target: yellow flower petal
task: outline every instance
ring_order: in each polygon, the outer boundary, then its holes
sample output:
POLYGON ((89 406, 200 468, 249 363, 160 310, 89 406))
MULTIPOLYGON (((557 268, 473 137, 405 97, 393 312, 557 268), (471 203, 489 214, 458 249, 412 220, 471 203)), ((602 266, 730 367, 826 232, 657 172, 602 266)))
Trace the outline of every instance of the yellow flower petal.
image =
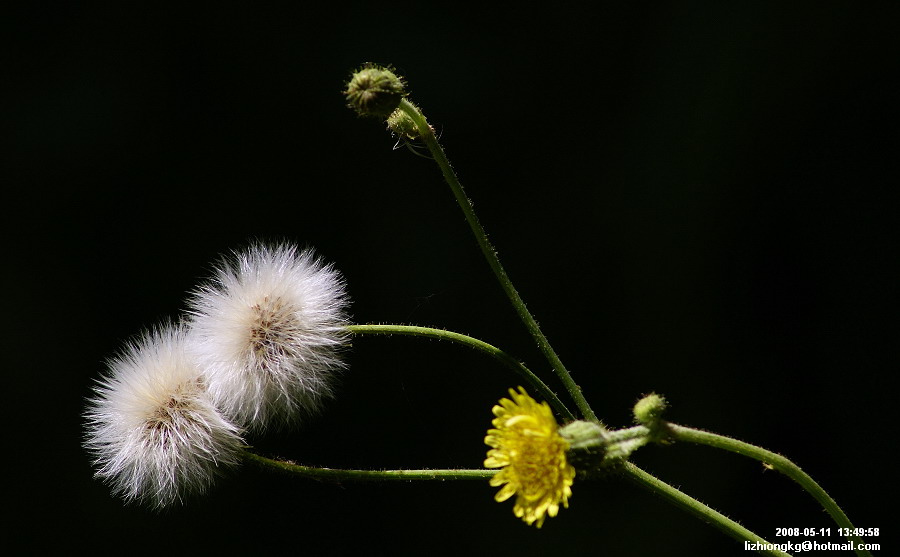
POLYGON ((492 409, 495 418, 484 442, 492 448, 488 451, 484 466, 490 468, 503 468, 500 472, 490 480, 490 485, 496 487, 503 486, 495 496, 496 501, 504 501, 516 495, 513 513, 529 525, 533 524, 540 529, 547 515, 556 516, 561 505, 568 508, 568 499, 572 494, 571 486, 574 480, 575 470, 566 460, 567 441, 558 434, 558 426, 547 403, 537 403, 519 386, 519 392, 510 389, 511 399, 503 398, 492 409))

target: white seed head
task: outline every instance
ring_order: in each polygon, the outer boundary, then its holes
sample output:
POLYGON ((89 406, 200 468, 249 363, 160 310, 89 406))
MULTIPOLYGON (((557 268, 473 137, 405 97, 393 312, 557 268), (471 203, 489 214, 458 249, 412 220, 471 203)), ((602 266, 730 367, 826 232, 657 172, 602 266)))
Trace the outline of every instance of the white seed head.
POLYGON ((239 430, 218 411, 209 395, 198 367, 186 352, 186 330, 179 326, 168 326, 146 334, 109 363, 109 372, 95 387, 95 397, 90 399, 85 414, 87 425, 85 446, 95 457, 96 475, 111 485, 114 492, 129 501, 140 501, 161 508, 182 500, 183 494, 205 491, 221 470, 238 462, 238 452, 242 445, 239 430))
POLYGON ((196 290, 191 300, 191 349, 205 371, 208 387, 219 407, 242 427, 258 431, 273 423, 282 423, 317 410, 323 398, 330 395, 332 379, 343 366, 339 353, 347 339, 345 310, 348 302, 342 278, 330 265, 325 265, 308 250, 302 251, 287 245, 268 247, 257 245, 224 261, 218 268, 212 281, 196 290))

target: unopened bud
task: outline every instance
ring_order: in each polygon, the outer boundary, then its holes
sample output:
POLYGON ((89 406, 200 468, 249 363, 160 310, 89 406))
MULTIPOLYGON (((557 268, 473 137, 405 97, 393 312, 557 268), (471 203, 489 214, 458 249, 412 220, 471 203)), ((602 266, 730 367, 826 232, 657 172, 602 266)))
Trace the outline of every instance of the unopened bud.
POLYGON ((649 427, 657 424, 661 418, 667 407, 667 403, 664 397, 654 393, 645 396, 635 404, 633 411, 636 421, 649 427))
POLYGON ((418 127, 413 119, 402 109, 398 108, 391 113, 387 120, 387 127, 397 136, 407 139, 417 139, 420 134, 418 127))
POLYGON ((389 117, 406 95, 405 84, 402 79, 395 74, 390 67, 383 67, 372 63, 368 63, 354 73, 347 85, 345 93, 349 107, 353 109, 361 116, 367 116, 385 119, 389 117))

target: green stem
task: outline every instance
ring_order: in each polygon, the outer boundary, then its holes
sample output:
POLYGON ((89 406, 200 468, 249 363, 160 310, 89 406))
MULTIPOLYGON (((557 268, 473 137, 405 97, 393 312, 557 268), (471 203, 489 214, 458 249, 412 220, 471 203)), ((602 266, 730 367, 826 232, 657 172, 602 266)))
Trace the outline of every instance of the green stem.
MULTIPOLYGON (((830 495, 816 482, 798 466, 788 459, 778 454, 760 447, 725 436, 669 423, 665 424, 670 439, 698 444, 706 445, 744 455, 762 462, 768 466, 781 472, 796 482, 824 507, 827 512, 841 528, 853 529, 853 525, 847 516, 830 495)), ((847 537, 857 547, 865 542, 858 536, 852 535, 847 537)), ((861 557, 867 556, 871 557, 871 553, 861 549, 855 549, 856 554, 861 557)))
MULTIPOLYGON (((625 462, 623 470, 627 477, 639 485, 663 496, 677 506, 689 512, 702 520, 711 524, 728 535, 740 541, 746 541, 766 544, 770 543, 733 520, 648 473, 629 462, 625 462)), ((760 550, 760 554, 782 557, 790 557, 790 553, 774 550, 760 550)))
MULTIPOLYGON (((363 470, 324 468, 300 465, 291 462, 268 458, 246 450, 241 454, 245 461, 263 468, 311 479, 339 483, 349 481, 404 481, 423 480, 427 481, 464 480, 485 480, 495 475, 499 470, 477 469, 363 470)), ((623 468, 627 477, 639 485, 661 494, 672 502, 714 525, 736 539, 754 542, 768 543, 762 538, 728 518, 628 462, 623 468)), ((791 557, 786 553, 775 551, 763 551, 760 553, 782 557, 791 557)))
MULTIPOLYGON (((246 450, 241 454, 245 461, 263 468, 311 479, 339 483, 349 481, 404 481, 423 480, 427 481, 464 480, 482 480, 492 478, 499 470, 477 469, 362 470, 324 468, 300 465, 291 462, 268 458, 246 450)), ((664 496, 671 502, 710 523, 734 538, 753 542, 768 543, 764 539, 730 519, 630 463, 625 461, 623 470, 626 476, 639 485, 664 496)), ((777 551, 761 551, 762 554, 784 557, 790 554, 777 551)))
POLYGON ((519 316, 586 419, 597 422, 597 418, 578 386, 555 352, 534 318, 525 305, 509 278, 500 262, 496 251, 491 244, 475 213, 471 202, 466 195, 442 148, 423 114, 407 100, 403 99, 399 106, 416 124, 422 140, 428 148, 460 206, 482 252, 488 263, 519 316))
POLYGON ((574 420, 575 416, 571 412, 544 382, 519 361, 501 350, 481 340, 458 333, 445 330, 425 327, 381 324, 348 325, 347 330, 354 334, 390 335, 394 334, 430 338, 448 341, 468 346, 491 356, 510 368, 537 390, 541 397, 548 401, 561 416, 570 421, 574 420))
POLYGON ((242 456, 244 460, 262 467, 322 481, 340 482, 349 481, 400 481, 423 480, 482 480, 490 478, 498 472, 497 470, 477 469, 433 469, 411 470, 359 470, 323 468, 300 465, 289 462, 264 457, 249 451, 244 451, 242 456))

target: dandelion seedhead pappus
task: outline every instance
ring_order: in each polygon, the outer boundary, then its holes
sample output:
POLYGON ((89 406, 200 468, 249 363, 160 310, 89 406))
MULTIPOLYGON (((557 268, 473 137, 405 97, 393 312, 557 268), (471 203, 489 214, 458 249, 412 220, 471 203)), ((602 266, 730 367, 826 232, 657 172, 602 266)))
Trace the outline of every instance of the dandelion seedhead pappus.
POLYGON ((184 494, 205 491, 220 470, 237 463, 239 450, 243 445, 238 428, 222 415, 211 400, 200 370, 186 352, 186 332, 182 326, 168 326, 146 334, 109 363, 109 373, 98 384, 86 410, 87 430, 85 445, 93 455, 98 477, 111 484, 113 491, 128 501, 142 501, 160 509, 181 500, 184 494))
POLYGON ((310 250, 302 251, 287 245, 272 247, 256 245, 222 262, 212 280, 195 291, 190 301, 191 350, 204 370, 209 389, 215 401, 229 417, 250 430, 259 430, 274 423, 284 423, 302 414, 316 411, 324 397, 330 396, 332 380, 343 365, 339 353, 347 338, 345 310, 348 302, 343 280, 332 267, 321 262, 310 250))

